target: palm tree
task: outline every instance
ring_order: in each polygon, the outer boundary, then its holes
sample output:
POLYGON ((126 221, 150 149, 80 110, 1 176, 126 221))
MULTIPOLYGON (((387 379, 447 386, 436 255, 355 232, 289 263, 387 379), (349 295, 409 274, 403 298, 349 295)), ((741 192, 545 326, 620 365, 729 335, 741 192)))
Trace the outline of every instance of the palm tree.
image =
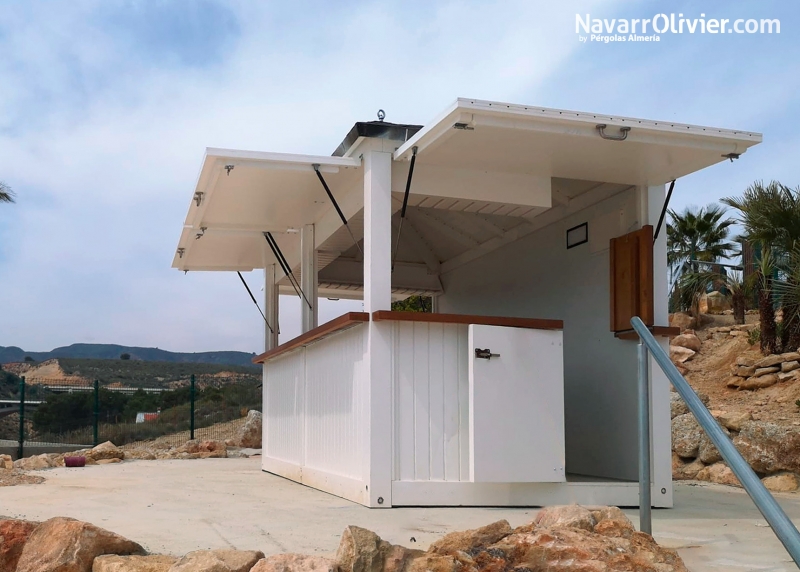
POLYGON ((668 262, 672 268, 688 261, 691 271, 699 272, 698 264, 691 261, 715 262, 728 256, 735 248, 734 243, 727 241, 731 226, 736 222, 731 218, 722 219, 727 210, 717 205, 710 205, 694 210, 687 208, 681 214, 669 209, 670 221, 667 225, 668 262))
POLYGON ((14 192, 7 185, 0 181, 0 202, 4 202, 13 203, 14 201, 14 192))
POLYGON ((711 288, 724 288, 730 292, 731 303, 735 324, 745 324, 746 299, 750 290, 749 286, 744 280, 741 271, 731 271, 725 274, 714 270, 702 270, 698 272, 687 272, 682 275, 679 282, 682 295, 686 298, 686 305, 690 307, 693 315, 698 317, 700 298, 711 288))
POLYGON ((759 181, 749 186, 740 198, 731 197, 722 199, 723 203, 740 211, 740 220, 745 228, 746 239, 760 246, 762 253, 762 260, 757 269, 762 346, 762 351, 777 351, 778 347, 774 332, 775 293, 779 294, 783 312, 780 344, 784 351, 795 350, 800 342, 800 300, 789 293, 795 288, 800 288, 800 274, 797 267, 800 261, 794 254, 800 245, 800 187, 794 190, 776 181, 765 184, 759 181))
POLYGON ((795 191, 775 180, 766 185, 762 182, 756 182, 749 186, 740 198, 730 197, 722 199, 721 202, 738 210, 741 214, 740 221, 745 228, 748 240, 760 243, 776 250, 781 256, 790 253, 800 244, 800 186, 795 191))

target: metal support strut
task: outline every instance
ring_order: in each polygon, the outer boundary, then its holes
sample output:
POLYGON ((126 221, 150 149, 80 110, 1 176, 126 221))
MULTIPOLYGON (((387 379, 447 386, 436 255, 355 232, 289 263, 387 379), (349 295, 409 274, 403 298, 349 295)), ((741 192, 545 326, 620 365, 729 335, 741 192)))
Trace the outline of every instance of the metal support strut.
POLYGON ((333 195, 319 169, 320 165, 318 164, 312 164, 313 167, 319 180, 332 203, 342 222, 350 235, 353 242, 363 257, 363 251, 353 233, 345 216, 333 195))
POLYGON ((409 170, 400 217, 400 221, 399 225, 397 238, 391 264, 391 270, 394 271, 394 268, 401 237, 404 219, 406 215, 407 206, 413 175, 417 152, 418 148, 415 145, 412 149, 412 157, 411 157, 409 170))
POLYGON ((667 211, 672 194, 675 184, 676 180, 674 179, 671 183, 665 199, 665 200, 654 234, 654 244, 658 236, 661 228, 667 211))
POLYGON ((274 255, 285 275, 289 280, 298 297, 301 297, 307 303, 310 308, 313 307, 309 300, 303 292, 299 284, 275 239, 270 232, 265 232, 264 236, 274 255))
POLYGON ((246 289, 251 299, 257 308, 262 317, 270 332, 274 332, 273 328, 268 321, 265 315, 258 304, 253 294, 242 275, 241 272, 237 271, 238 276, 246 289))

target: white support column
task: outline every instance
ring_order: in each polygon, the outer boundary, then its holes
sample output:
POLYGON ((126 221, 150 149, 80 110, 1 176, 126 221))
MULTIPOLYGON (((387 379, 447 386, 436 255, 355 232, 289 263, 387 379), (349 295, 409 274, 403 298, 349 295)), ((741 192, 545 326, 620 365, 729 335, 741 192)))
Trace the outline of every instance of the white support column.
MULTIPOLYGON (((652 465, 652 502, 654 507, 673 507, 673 498, 671 458, 671 423, 669 406, 670 382, 650 354, 649 362, 651 407, 652 465)), ((653 246, 654 282, 654 325, 668 325, 667 264, 666 219, 653 246)), ((641 194, 645 216, 642 224, 651 224, 655 228, 665 201, 666 189, 664 185, 642 187, 641 194)), ((661 345, 669 352, 668 342, 667 338, 660 338, 661 345)))
POLYGON ((268 351, 278 346, 278 335, 279 297, 278 286, 276 283, 276 263, 266 265, 264 272, 264 312, 269 326, 265 323, 264 327, 265 333, 265 340, 264 351, 268 351), (272 330, 268 327, 271 326, 272 330))
POLYGON ((318 267, 315 246, 315 228, 313 224, 302 226, 301 233, 301 288, 307 300, 301 300, 302 310, 301 314, 302 324, 302 333, 306 332, 317 327, 318 323, 318 267))
MULTIPOLYGON (((391 382, 391 323, 370 321, 368 325, 368 339, 366 359, 369 373, 368 450, 365 480, 368 485, 365 504, 371 507, 392 507, 391 492, 393 445, 391 382)), ((392 152, 370 150, 363 153, 364 174, 364 311, 371 314, 377 310, 391 310, 391 180, 392 152)))

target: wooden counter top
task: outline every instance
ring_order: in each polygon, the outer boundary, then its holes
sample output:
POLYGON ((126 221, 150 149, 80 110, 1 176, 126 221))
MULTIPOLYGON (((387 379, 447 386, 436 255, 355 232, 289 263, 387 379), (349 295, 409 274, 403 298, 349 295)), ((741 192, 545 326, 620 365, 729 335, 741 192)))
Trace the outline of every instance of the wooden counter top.
POLYGON ((372 321, 402 321, 436 323, 463 324, 473 324, 549 330, 563 330, 563 321, 559 320, 507 317, 469 315, 413 312, 377 311, 372 314, 372 321))
POLYGON ((261 364, 282 354, 305 345, 339 331, 361 323, 369 321, 369 314, 364 312, 349 312, 315 328, 280 345, 273 349, 254 357, 252 361, 257 364, 261 364))

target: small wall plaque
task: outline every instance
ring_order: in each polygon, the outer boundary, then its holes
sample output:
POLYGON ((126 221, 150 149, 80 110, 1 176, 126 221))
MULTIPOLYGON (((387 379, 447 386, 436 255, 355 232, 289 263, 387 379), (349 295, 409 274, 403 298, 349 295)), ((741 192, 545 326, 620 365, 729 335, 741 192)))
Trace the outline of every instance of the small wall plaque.
POLYGON ((569 249, 588 242, 588 223, 583 223, 567 230, 566 235, 566 247, 569 249))

